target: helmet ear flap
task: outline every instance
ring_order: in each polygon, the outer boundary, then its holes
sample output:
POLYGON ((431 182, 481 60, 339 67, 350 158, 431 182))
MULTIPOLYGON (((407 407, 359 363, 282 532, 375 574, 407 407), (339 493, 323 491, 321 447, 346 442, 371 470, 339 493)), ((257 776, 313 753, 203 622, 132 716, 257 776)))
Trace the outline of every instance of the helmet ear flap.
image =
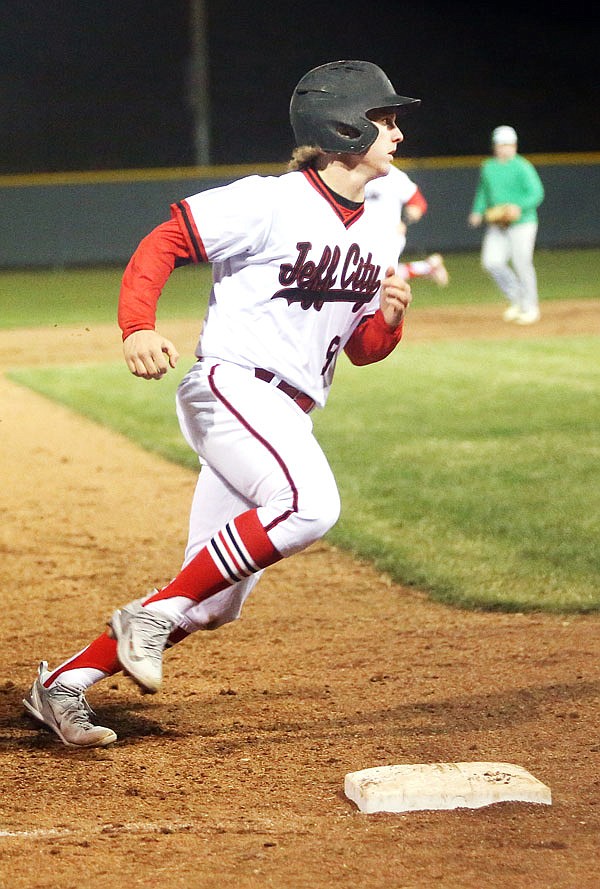
POLYGON ((360 131, 354 126, 348 123, 344 123, 340 122, 335 127, 337 134, 343 138, 347 138, 351 140, 358 139, 361 135, 360 131))

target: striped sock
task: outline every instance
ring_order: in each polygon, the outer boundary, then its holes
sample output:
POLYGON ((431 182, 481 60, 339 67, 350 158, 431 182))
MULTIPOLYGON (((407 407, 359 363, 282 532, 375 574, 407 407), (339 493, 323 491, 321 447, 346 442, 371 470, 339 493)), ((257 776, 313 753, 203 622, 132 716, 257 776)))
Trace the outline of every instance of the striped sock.
POLYGON ((151 603, 178 596, 200 602, 246 577, 280 560, 282 556, 273 546, 257 515, 257 510, 253 509, 235 518, 218 531, 200 551, 169 584, 144 602, 144 608, 151 603))

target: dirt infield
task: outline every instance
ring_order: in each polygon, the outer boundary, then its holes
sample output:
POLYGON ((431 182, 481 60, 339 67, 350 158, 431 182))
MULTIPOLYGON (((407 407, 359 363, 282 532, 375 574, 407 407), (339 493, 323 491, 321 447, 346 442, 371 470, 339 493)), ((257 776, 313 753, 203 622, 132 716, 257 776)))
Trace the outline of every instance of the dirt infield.
MULTIPOLYGON (((1 550, 0 575, 3 594, 0 688, 0 889, 115 887, 330 889, 534 887, 596 888, 600 832, 600 617, 470 613, 436 605, 324 543, 269 569, 237 624, 191 638, 167 654, 165 691, 144 697, 121 675, 95 687, 88 696, 102 723, 114 728, 120 740, 107 750, 73 751, 27 719, 20 704, 41 658, 54 665, 95 637, 114 606, 166 581, 179 569, 194 475, 137 449, 132 443, 10 383, 0 372, 1 550), (505 803, 477 810, 363 815, 342 794, 345 773, 377 764, 465 761, 506 761, 525 767, 552 789, 553 806, 505 803)), ((0 333, 0 367, 119 359, 120 347, 114 329, 58 329, 0 333)), ((414 311, 406 340, 509 335, 495 308, 414 311)), ((509 330, 512 336, 600 334, 600 301, 546 306, 539 326, 509 330)), ((192 348, 195 329, 180 323, 163 326, 183 351, 192 348)))

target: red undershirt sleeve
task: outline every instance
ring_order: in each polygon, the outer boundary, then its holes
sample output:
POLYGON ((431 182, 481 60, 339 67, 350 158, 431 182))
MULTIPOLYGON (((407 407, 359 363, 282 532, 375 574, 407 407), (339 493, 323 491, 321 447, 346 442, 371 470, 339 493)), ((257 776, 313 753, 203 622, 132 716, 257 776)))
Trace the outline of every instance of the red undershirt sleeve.
POLYGON ((125 270, 121 284, 118 307, 118 321, 123 340, 136 331, 146 329, 151 330, 155 329, 157 303, 163 288, 174 268, 194 261, 188 240, 183 231, 178 218, 174 218, 159 225, 142 240, 132 256, 125 270))
POLYGON ((354 332, 345 347, 345 351, 352 364, 360 366, 369 364, 382 360, 390 354, 401 340, 403 331, 403 321, 395 329, 388 326, 380 309, 378 309, 375 314, 364 319, 354 332))
POLYGON ((406 201, 405 205, 417 206, 421 211, 423 215, 427 212, 428 205, 427 201, 421 191, 418 188, 408 201, 406 201))

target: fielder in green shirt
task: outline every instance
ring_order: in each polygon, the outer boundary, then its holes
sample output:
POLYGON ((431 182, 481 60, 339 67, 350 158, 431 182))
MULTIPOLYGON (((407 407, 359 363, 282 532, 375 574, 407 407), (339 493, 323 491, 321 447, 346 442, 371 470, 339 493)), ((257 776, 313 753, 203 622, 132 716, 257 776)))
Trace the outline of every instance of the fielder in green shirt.
POLYGON ((503 315, 505 320, 519 324, 530 324, 539 320, 540 314, 536 275, 533 259, 538 226, 537 209, 544 199, 544 187, 533 164, 517 152, 517 134, 511 126, 496 127, 492 134, 493 157, 483 161, 468 223, 475 228, 485 223, 486 228, 482 243, 481 258, 482 266, 491 276, 509 303, 503 315))

